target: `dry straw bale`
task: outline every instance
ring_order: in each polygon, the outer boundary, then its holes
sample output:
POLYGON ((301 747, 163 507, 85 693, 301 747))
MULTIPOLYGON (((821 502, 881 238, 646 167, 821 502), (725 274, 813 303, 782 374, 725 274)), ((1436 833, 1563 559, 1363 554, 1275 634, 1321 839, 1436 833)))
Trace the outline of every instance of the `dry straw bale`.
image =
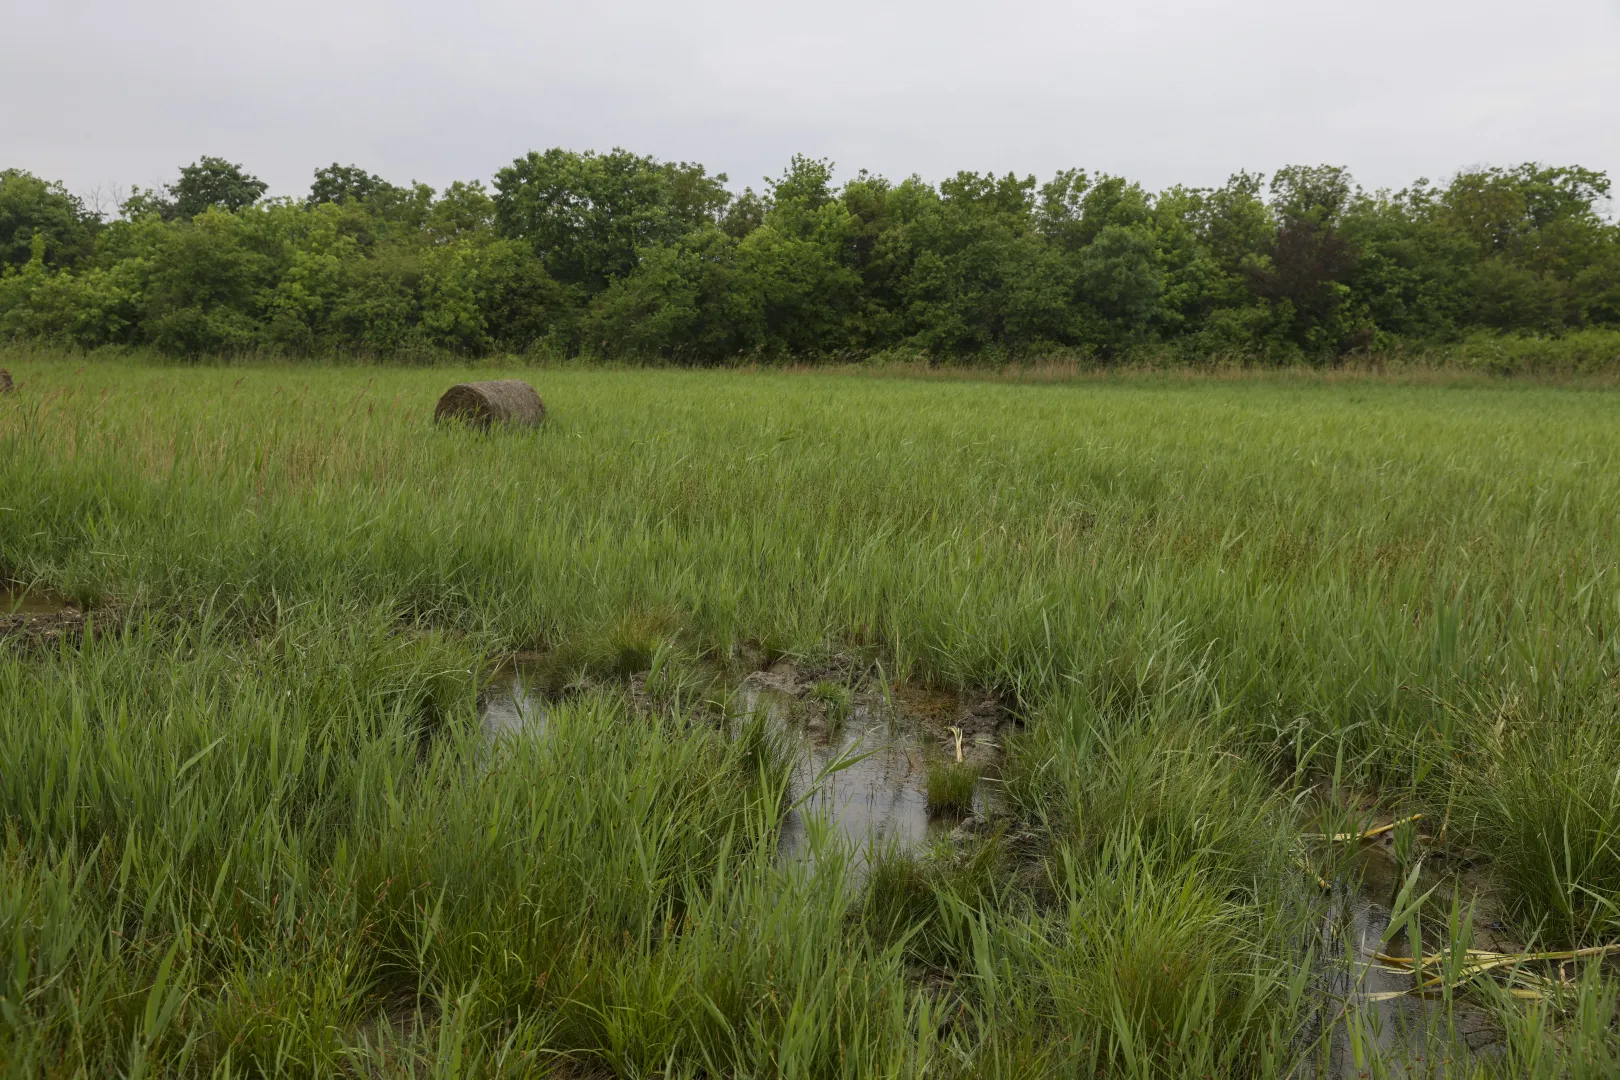
POLYGON ((538 393, 529 383, 519 380, 497 380, 454 385, 440 399, 435 410, 435 421, 458 420, 485 428, 496 422, 519 426, 538 426, 544 419, 544 406, 538 393))

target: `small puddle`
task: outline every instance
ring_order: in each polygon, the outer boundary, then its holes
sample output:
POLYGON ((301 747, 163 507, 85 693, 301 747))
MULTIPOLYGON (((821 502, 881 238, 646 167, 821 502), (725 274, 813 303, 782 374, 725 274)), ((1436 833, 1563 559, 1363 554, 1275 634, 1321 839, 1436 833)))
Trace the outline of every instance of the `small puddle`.
POLYGON ((521 664, 502 671, 497 681, 482 693, 480 701, 480 727, 486 739, 492 744, 525 736, 537 736, 545 733, 547 714, 543 697, 521 664))
POLYGON ((913 736, 881 725, 856 731, 848 722, 838 737, 822 740, 803 734, 794 776, 794 794, 810 793, 784 820, 779 839, 779 854, 788 859, 803 857, 807 850, 808 832, 807 817, 825 814, 830 825, 855 848, 862 864, 876 850, 891 846, 901 850, 915 849, 928 840, 947 835, 959 822, 959 818, 929 814, 925 786, 926 769, 922 747, 913 736), (816 782, 828 767, 842 758, 855 763, 816 782))
POLYGON ((57 614, 68 611, 77 611, 76 607, 66 599, 46 590, 28 588, 16 583, 2 583, 0 587, 0 616, 11 615, 33 616, 57 614))
MULTIPOLYGON (((784 819, 778 839, 778 856, 787 860, 808 858, 811 822, 820 816, 852 850, 859 871, 881 850, 911 851, 950 835, 969 815, 929 811, 926 786, 929 763, 948 759, 952 749, 935 745, 914 718, 875 695, 853 694, 847 718, 830 726, 825 710, 807 697, 784 689, 793 684, 791 675, 762 673, 745 681, 741 697, 746 715, 762 710, 795 757, 791 796, 800 802, 784 819), (849 763, 830 772, 840 761, 849 763)), ((985 816, 990 808, 982 781, 974 794, 974 815, 985 816)))
MULTIPOLYGON (((778 838, 778 857, 789 861, 809 858, 812 822, 822 820, 852 849, 858 873, 879 850, 914 850, 947 836, 969 819, 984 820, 991 810, 987 788, 981 779, 974 792, 972 814, 930 812, 926 786, 929 764, 951 760, 955 747, 939 734, 954 713, 935 698, 928 714, 910 707, 911 688, 892 699, 871 687, 846 690, 840 709, 816 697, 819 684, 799 676, 788 663, 745 677, 738 693, 742 712, 731 719, 734 736, 746 718, 760 712, 794 758, 790 797, 799 802, 784 818, 778 838)), ((505 667, 479 697, 480 729, 488 746, 546 732, 547 699, 525 664, 505 667)), ((964 756, 984 774, 1000 756, 994 733, 1001 714, 966 708, 954 696, 949 700, 964 728, 964 756)), ((627 692, 633 707, 638 680, 632 678, 627 692)))
MULTIPOLYGON (((1393 903, 1403 881, 1398 864, 1384 843, 1364 842, 1355 857, 1360 888, 1338 888, 1323 932, 1326 955, 1348 961, 1337 968, 1329 987, 1332 997, 1349 1005, 1332 1030, 1326 1077, 1360 1078, 1371 1075, 1424 1076, 1469 1073, 1500 1047, 1501 1031, 1487 1010, 1454 995, 1449 1013, 1442 998, 1410 994, 1414 978, 1373 957, 1375 953, 1404 957, 1412 951, 1403 931, 1385 945, 1393 903)), ((1453 882, 1460 882, 1466 904, 1470 881, 1425 870, 1420 879, 1419 891, 1438 885, 1424 910, 1425 952, 1433 952, 1439 943, 1433 936, 1443 932, 1453 882)), ((1508 944, 1496 940, 1480 904, 1475 907, 1475 947, 1506 948, 1508 944)))

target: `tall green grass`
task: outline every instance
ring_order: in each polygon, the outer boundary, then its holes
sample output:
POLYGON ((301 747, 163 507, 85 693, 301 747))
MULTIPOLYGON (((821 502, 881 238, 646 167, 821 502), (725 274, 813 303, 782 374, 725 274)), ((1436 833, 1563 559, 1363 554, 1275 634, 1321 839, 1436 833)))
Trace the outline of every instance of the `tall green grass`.
MULTIPOLYGON (((1312 976, 1321 896, 1297 854, 1314 817, 1362 813, 1346 795, 1425 814, 1499 883, 1520 936, 1551 944, 1613 940, 1620 871, 1615 682, 1620 670, 1620 396, 1545 387, 1142 379, 1045 386, 794 375, 535 370, 552 418, 542 431, 480 434, 431 428, 431 403, 458 372, 303 368, 166 368, 28 359, 13 366, 23 391, 0 402, 0 571, 105 607, 103 631, 81 647, 0 650, 0 791, 6 828, 0 938, 7 943, 0 1060, 14 1075, 213 1072, 705 1075, 1282 1075, 1310 1054, 1330 1007, 1312 976), (508 651, 540 649, 559 686, 653 669, 648 692, 695 702, 681 663, 727 660, 744 644, 770 657, 857 646, 879 652, 897 677, 999 691, 1025 718, 993 790, 1019 826, 958 855, 898 854, 862 877, 834 837, 806 862, 778 860, 773 826, 793 797, 777 754, 688 709, 634 717, 611 691, 567 697, 537 736, 490 748, 477 736, 475 689, 508 651)), ((1578 1031, 1585 1060, 1606 1061, 1597 971, 1566 1007, 1499 1004, 1524 1067, 1555 1070, 1578 1031)))

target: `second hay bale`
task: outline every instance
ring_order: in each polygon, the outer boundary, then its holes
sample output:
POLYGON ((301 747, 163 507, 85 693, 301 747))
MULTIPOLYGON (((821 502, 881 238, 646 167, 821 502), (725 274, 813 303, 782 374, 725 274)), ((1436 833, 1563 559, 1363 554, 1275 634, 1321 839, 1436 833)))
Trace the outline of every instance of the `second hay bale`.
POLYGON ((537 426, 544 420, 545 412, 543 403, 537 391, 529 383, 519 380, 497 380, 453 385, 439 400, 435 410, 435 421, 459 420, 486 429, 497 423, 528 427, 537 426))

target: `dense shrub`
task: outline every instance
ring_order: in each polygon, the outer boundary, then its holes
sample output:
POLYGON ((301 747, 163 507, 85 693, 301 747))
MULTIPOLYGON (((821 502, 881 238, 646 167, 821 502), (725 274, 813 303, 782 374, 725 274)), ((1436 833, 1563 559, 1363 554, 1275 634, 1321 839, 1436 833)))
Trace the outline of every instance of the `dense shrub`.
POLYGON ((555 149, 519 158, 484 185, 397 186, 352 165, 319 168, 307 199, 264 199, 265 184, 225 160, 204 157, 161 192, 135 191, 108 224, 60 186, 13 169, 0 174, 0 335, 79 346, 143 345, 181 356, 249 351, 377 356, 543 352, 701 363, 901 352, 943 360, 1029 356, 1061 350, 1107 360, 1140 354, 1324 363, 1354 351, 1443 350, 1491 368, 1551 367, 1605 367, 1612 346, 1525 346, 1620 325, 1620 227, 1604 217, 1610 182, 1601 172, 1533 165, 1464 171, 1441 187, 1421 181, 1401 192, 1361 190, 1342 167, 1289 167, 1270 180, 1240 172, 1221 188, 1148 191, 1122 178, 1068 170, 1049 180, 962 172, 934 186, 915 177, 896 183, 864 173, 836 187, 829 163, 799 157, 762 193, 732 194, 700 165, 555 149))

